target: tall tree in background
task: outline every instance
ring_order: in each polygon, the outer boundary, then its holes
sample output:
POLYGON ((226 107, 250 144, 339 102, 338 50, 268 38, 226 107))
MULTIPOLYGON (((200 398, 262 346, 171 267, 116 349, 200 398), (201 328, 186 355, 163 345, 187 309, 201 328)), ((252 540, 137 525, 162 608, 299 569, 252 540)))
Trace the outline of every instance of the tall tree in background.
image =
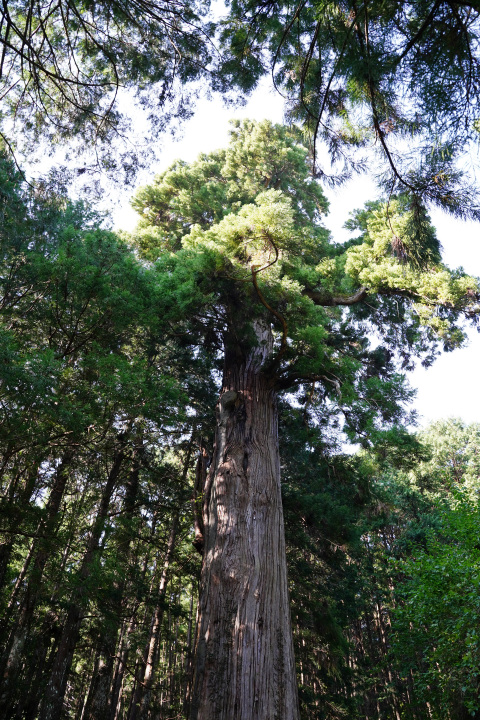
MULTIPOLYGON (((2 678, 0 709, 1 717, 36 717, 41 703, 41 717, 58 717, 69 693, 74 655, 85 631, 87 609, 97 605, 102 643, 94 646, 100 663, 109 629, 115 652, 126 586, 125 576, 133 572, 127 555, 122 571, 113 560, 109 540, 113 534, 114 546, 134 544, 134 530, 149 536, 148 525, 171 524, 171 511, 177 518, 188 499, 185 477, 174 468, 165 469, 166 444, 158 452, 159 438, 172 431, 181 436, 193 429, 184 402, 200 408, 203 383, 210 373, 183 357, 191 371, 186 382, 199 386, 199 393, 181 390, 177 373, 183 352, 171 336, 164 346, 156 307, 155 277, 136 260, 130 249, 110 232, 99 227, 99 216, 55 193, 52 186, 33 193, 26 190, 11 163, 1 157, 2 172, 0 230, 2 302, 1 307, 1 414, 0 429, 1 479, 0 519, 2 678), (117 600, 105 598, 110 580, 116 589, 117 600), (130 526, 128 542, 122 534, 122 520, 130 526), (164 479, 178 476, 178 483, 164 479)), ((170 440, 178 455, 183 455, 183 441, 170 440)), ((114 669, 108 656, 107 681, 109 688, 114 669)))
POLYGON ((418 517, 410 519, 410 526, 401 542, 395 563, 398 575, 395 591, 397 602, 392 615, 393 643, 393 658, 403 673, 408 667, 413 676, 417 700, 431 702, 433 718, 449 716, 456 718, 476 717, 480 709, 480 692, 478 680, 479 642, 477 635, 478 596, 480 559, 478 546, 480 469, 479 465, 480 427, 478 423, 467 424, 459 420, 452 419, 434 423, 418 435, 429 456, 417 465, 410 477, 399 477, 398 486, 417 496, 418 517))
POLYGON ((439 336, 452 348, 463 340, 455 321, 463 314, 476 314, 478 291, 477 280, 441 267, 438 243, 422 204, 403 195, 369 208, 351 224, 362 232, 350 247, 332 245, 320 219, 326 205, 318 184, 310 178, 308 156, 295 135, 280 127, 248 122, 235 124, 229 149, 202 157, 194 164, 178 163, 137 195, 134 205, 143 215, 137 238, 146 255, 155 258, 165 317, 186 329, 192 342, 223 358, 223 379, 218 403, 214 454, 203 492, 203 561, 191 720, 214 718, 260 718, 277 715, 289 720, 299 718, 287 586, 276 407, 278 393, 318 383, 324 395, 336 396, 345 413, 346 428, 356 439, 368 429, 374 431, 376 422, 393 423, 401 416, 402 378, 393 373, 392 353, 420 353, 439 336), (384 336, 385 348, 370 349, 367 334, 371 321, 384 336), (392 316, 391 297, 395 298, 401 331, 392 316))
POLYGON ((479 715, 480 699, 478 680, 479 663, 477 629, 479 566, 478 544, 479 424, 467 425, 459 420, 438 421, 415 436, 391 431, 355 459, 356 471, 369 477, 369 499, 364 507, 362 549, 356 557, 357 578, 356 609, 344 628, 350 644, 348 653, 353 673, 353 685, 357 690, 357 713, 370 718, 390 717, 405 720, 428 717, 461 720, 479 715))

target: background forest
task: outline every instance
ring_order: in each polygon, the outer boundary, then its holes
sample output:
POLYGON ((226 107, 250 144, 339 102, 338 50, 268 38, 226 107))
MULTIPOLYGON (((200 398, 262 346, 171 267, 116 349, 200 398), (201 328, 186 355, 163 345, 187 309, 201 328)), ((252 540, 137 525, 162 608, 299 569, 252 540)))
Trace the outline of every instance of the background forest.
POLYGON ((223 428, 243 411, 238 398, 226 393, 226 369, 234 353, 251 359, 264 352, 260 372, 278 396, 280 467, 290 605, 301 718, 312 720, 460 720, 480 716, 480 507, 480 425, 449 418, 414 434, 407 373, 418 361, 428 368, 440 351, 453 351, 465 342, 465 323, 478 324, 480 280, 446 266, 427 210, 435 205, 457 216, 479 219, 475 177, 463 154, 478 141, 478 9, 469 2, 396 2, 232 3, 229 17, 214 25, 204 5, 104 2, 68 3, 5 2, 1 14, 2 141, 0 159, 0 717, 9 720, 161 720, 197 717, 196 675, 206 555, 208 489, 223 428), (71 182, 103 172, 128 182, 147 159, 127 142, 128 120, 116 98, 130 93, 149 114, 153 135, 189 113, 205 82, 231 100, 250 91, 268 68, 287 99, 286 127, 250 121, 233 122, 228 147, 170 167, 136 192, 132 204, 140 219, 134 232, 114 233, 90 200, 69 197, 71 182), (345 218, 351 239, 337 244, 323 225, 328 206, 321 183, 339 183, 372 162, 385 195, 345 218), (70 167, 30 184, 18 164, 26 149, 68 146, 70 167), (319 167, 321 143, 329 150, 331 167, 319 167))

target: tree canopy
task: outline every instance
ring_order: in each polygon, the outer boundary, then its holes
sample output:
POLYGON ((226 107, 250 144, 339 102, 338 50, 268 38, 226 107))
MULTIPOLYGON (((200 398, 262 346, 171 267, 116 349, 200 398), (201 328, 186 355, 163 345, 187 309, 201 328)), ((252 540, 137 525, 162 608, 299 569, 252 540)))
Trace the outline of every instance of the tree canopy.
POLYGON ((439 245, 422 202, 404 195, 369 205, 349 220, 349 227, 358 236, 345 246, 333 243, 321 221, 327 205, 317 181, 310 176, 307 150, 301 145, 299 133, 266 123, 246 123, 234 123, 229 149, 201 157, 193 164, 177 163, 136 194, 132 204, 142 217, 134 237, 144 256, 156 261, 166 300, 172 291, 178 294, 172 304, 173 312, 186 313, 185 302, 190 302, 189 313, 200 313, 200 332, 221 333, 234 322, 236 333, 257 315, 272 320, 277 330, 273 363, 279 387, 287 388, 299 381, 319 380, 335 394, 336 378, 345 372, 356 384, 374 357, 381 374, 380 348, 369 351, 367 341, 360 343, 357 352, 350 339, 359 322, 372 322, 384 340, 384 361, 390 375, 392 368, 388 351, 403 353, 405 362, 410 351, 427 355, 439 337, 449 349, 462 342, 461 318, 475 319, 478 306, 478 281, 462 272, 451 272, 441 264, 439 245), (395 321, 390 299, 395 295, 402 302, 395 321), (348 347, 348 353, 338 351, 340 347, 348 347), (217 302, 221 312, 212 310, 217 302))
MULTIPOLYGON (((210 3, 176 2, 80 2, 70 0, 44 3, 7 0, 0 9, 0 94, 2 106, 2 135, 11 147, 30 154, 39 141, 44 152, 61 144, 70 143, 70 149, 89 149, 107 171, 117 167, 129 178, 140 158, 130 135, 136 121, 129 108, 133 97, 137 105, 137 116, 143 106, 154 136, 164 130, 172 119, 186 117, 191 110, 189 82, 208 76, 208 68, 214 49, 210 38, 213 26, 203 19, 210 3), (115 153, 110 149, 115 140, 115 153)), ((95 163, 91 156, 83 162, 95 163)))
POLYGON ((63 2, 42 4, 7 1, 0 11, 2 133, 13 148, 12 122, 29 145, 29 153, 42 136, 51 144, 77 138, 76 148, 94 146, 103 159, 104 169, 122 165, 128 176, 135 170, 135 155, 146 151, 129 143, 127 129, 132 93, 146 109, 156 139, 171 117, 188 115, 186 82, 196 80, 232 99, 243 99, 265 74, 271 73, 276 88, 285 96, 288 120, 300 124, 313 152, 313 169, 326 181, 337 182, 354 170, 372 169, 372 156, 379 160, 376 170, 388 194, 405 193, 464 217, 479 217, 474 173, 469 172, 466 153, 479 144, 479 12, 475 2, 372 0, 360 3, 355 0, 289 3, 234 0, 223 17, 208 15, 209 3, 181 3, 63 2), (323 144, 327 150, 334 168, 317 152, 323 144), (111 152, 112 137, 119 133, 119 142, 111 152))
POLYGON ((228 49, 221 69, 233 81, 240 76, 240 85, 249 90, 265 72, 270 72, 277 89, 285 95, 290 119, 301 123, 312 145, 315 170, 327 180, 329 171, 316 150, 324 142, 338 171, 364 167, 365 159, 373 153, 381 160, 378 170, 388 193, 406 192, 461 215, 478 217, 478 203, 464 163, 457 165, 455 160, 473 145, 478 146, 479 39, 480 15, 477 3, 435 0, 409 2, 384 0, 333 2, 303 1, 293 5, 281 2, 265 3, 235 0, 221 30, 222 43, 228 49))

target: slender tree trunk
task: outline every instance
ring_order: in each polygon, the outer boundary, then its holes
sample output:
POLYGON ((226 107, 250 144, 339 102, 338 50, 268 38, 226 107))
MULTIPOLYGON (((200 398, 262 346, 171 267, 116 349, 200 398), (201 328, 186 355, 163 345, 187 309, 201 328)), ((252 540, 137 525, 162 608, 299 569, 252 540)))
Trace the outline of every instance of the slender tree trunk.
POLYGON ((100 669, 101 659, 101 647, 97 647, 93 664, 93 666, 88 685, 88 692, 84 695, 82 705, 79 714, 80 720, 83 720, 87 715, 89 713, 95 691, 95 687, 100 669))
POLYGON ((125 526, 119 532, 115 539, 116 551, 118 558, 119 576, 117 580, 117 595, 115 603, 110 610, 110 621, 103 630, 103 635, 99 639, 99 655, 91 685, 88 703, 83 713, 84 720, 105 720, 109 717, 114 679, 116 651, 118 644, 118 638, 121 633, 122 619, 121 614, 126 586, 126 579, 131 553, 131 544, 134 539, 130 525, 133 516, 139 488, 139 481, 140 465, 143 453, 143 447, 140 443, 134 454, 124 501, 124 517, 127 521, 125 526))
POLYGON ((160 631, 164 613, 168 574, 175 548, 179 516, 178 510, 173 519, 157 595, 157 603, 151 620, 150 637, 144 652, 144 669, 142 682, 137 682, 128 720, 136 720, 137 716, 141 720, 146 720, 151 698, 151 693, 154 677, 155 663, 160 635, 160 631))
MULTIPOLYGON (((122 696, 124 684, 124 677, 130 653, 132 642, 138 622, 138 614, 140 602, 140 596, 136 597, 134 605, 130 610, 130 615, 128 623, 124 621, 121 630, 112 685, 111 695, 109 703, 110 709, 105 720, 119 720, 123 704, 123 700, 122 696)), ((152 562, 149 551, 144 556, 141 578, 141 585, 145 580, 147 570, 152 562)), ((151 527, 150 536, 151 541, 155 537, 157 524, 157 515, 154 514, 151 527)), ((153 591, 153 584, 151 582, 148 594, 151 595, 153 591)), ((154 559, 154 566, 153 575, 155 575, 156 565, 156 559, 154 559)))
MULTIPOLYGON (((38 472, 38 464, 34 464, 34 468, 29 471, 26 475, 25 486, 22 491, 16 499, 19 506, 15 507, 15 497, 8 498, 5 504, 5 508, 8 508, 8 515, 13 522, 10 530, 11 534, 5 543, 0 544, 0 590, 4 587, 6 576, 9 566, 12 553, 15 546, 16 540, 15 530, 21 525, 25 508, 30 503, 31 497, 35 488, 38 472)), ((15 490, 14 486, 11 490, 15 490)))
POLYGON ((262 370, 262 366, 272 352, 271 330, 259 324, 255 326, 259 345, 244 358, 230 346, 226 348, 223 385, 217 409, 217 424, 214 456, 205 492, 204 557, 199 604, 199 616, 191 720, 298 720, 299 714, 287 580, 283 516, 281 499, 276 397, 272 384, 262 370))
POLYGON ((104 488, 97 517, 93 526, 79 572, 80 586, 70 607, 63 627, 58 649, 39 714, 39 720, 56 720, 60 718, 69 673, 80 631, 84 611, 88 598, 85 584, 90 575, 95 555, 98 549, 112 494, 118 478, 125 455, 123 448, 117 452, 104 488))
MULTIPOLYGON (((31 561, 34 556, 36 547, 33 540, 32 543, 25 559, 21 570, 17 578, 9 599, 5 614, 7 619, 10 615, 10 613, 16 602, 18 594, 29 568, 31 561)), ((40 525, 37 529, 37 533, 40 531, 40 525)))
POLYGON ((183 704, 184 715, 187 716, 190 703, 191 668, 192 666, 192 638, 193 620, 194 598, 194 590, 192 585, 191 593, 189 617, 188 619, 187 634, 185 651, 184 668, 183 704))
POLYGON ((38 534, 43 534, 44 538, 37 541, 35 537, 32 542, 36 547, 32 570, 18 614, 18 620, 5 647, 4 662, 2 666, 3 683, 0 698, 0 715, 7 712, 7 708, 12 699, 12 691, 15 695, 16 679, 25 644, 34 612, 41 593, 43 573, 51 551, 50 543, 58 522, 58 515, 68 478, 73 455, 73 449, 67 449, 54 474, 54 479, 45 511, 45 517, 39 525, 38 534))
POLYGON ((176 689, 176 671, 177 661, 178 639, 178 628, 179 624, 178 617, 173 618, 173 623, 174 631, 170 633, 169 644, 168 680, 168 701, 167 712, 172 713, 176 698, 177 698, 176 689))
POLYGON ((129 640, 135 628, 135 618, 132 616, 127 627, 122 626, 121 634, 118 649, 118 654, 113 679, 110 698, 109 702, 110 704, 109 714, 107 715, 106 720, 117 720, 120 712, 121 698, 124 676, 129 653, 129 640))
POLYGON ((31 679, 29 691, 22 700, 20 704, 21 708, 21 712, 20 717, 24 720, 37 720, 37 712, 45 687, 45 678, 48 678, 57 651, 59 638, 54 633, 52 625, 55 621, 53 617, 47 617, 44 622, 42 629, 35 643, 35 648, 32 666, 36 668, 31 679), (52 643, 50 638, 54 638, 52 643))
MULTIPOLYGON (((160 631, 164 613, 168 574, 175 550, 179 520, 180 510, 178 506, 173 515, 170 533, 157 592, 157 603, 151 619, 149 639, 146 645, 143 656, 143 665, 139 672, 133 695, 129 713, 128 720, 146 720, 151 699, 151 692, 154 679, 155 665, 160 637, 160 631)), ((194 428, 189 442, 184 460, 180 486, 185 486, 189 468, 194 441, 195 428, 194 428)))

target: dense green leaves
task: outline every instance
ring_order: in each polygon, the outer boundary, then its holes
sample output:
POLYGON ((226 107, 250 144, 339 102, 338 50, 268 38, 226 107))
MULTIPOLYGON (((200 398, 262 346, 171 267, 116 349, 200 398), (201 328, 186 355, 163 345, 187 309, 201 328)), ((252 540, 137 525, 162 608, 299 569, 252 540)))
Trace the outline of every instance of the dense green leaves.
POLYGON ((245 347, 255 339, 248 327, 257 319, 272 322, 277 334, 271 368, 279 388, 286 389, 305 382, 317 382, 341 406, 352 434, 368 435, 375 427, 376 414, 388 423, 397 423, 401 413, 399 405, 409 398, 400 375, 395 375, 394 355, 401 356, 405 366, 412 355, 431 354, 440 337, 448 349, 462 343, 461 318, 477 315, 478 281, 462 272, 453 273, 441 265, 439 245, 423 205, 403 195, 384 203, 370 204, 349 223, 352 230, 360 229, 362 235, 345 246, 333 244, 321 221, 326 205, 318 183, 310 177, 307 151, 300 145, 298 135, 281 127, 247 121, 234 124, 229 147, 190 164, 178 163, 137 193, 133 204, 142 217, 133 238, 147 258, 156 259, 167 316, 178 321, 187 317, 196 343, 201 333, 218 349, 224 331, 245 347), (380 333, 383 344, 375 349, 368 340, 368 332, 380 333))
POLYGON ((403 672, 412 669, 415 675, 415 687, 420 698, 435 705, 433 717, 442 718, 460 702, 473 716, 480 707, 478 677, 480 657, 480 644, 478 636, 480 573, 480 558, 478 540, 480 518, 477 504, 461 493, 455 493, 451 508, 440 510, 435 530, 429 532, 424 547, 413 547, 411 556, 399 565, 399 570, 406 575, 397 592, 400 604, 394 615, 394 649, 403 672))
MULTIPOLYGON (((119 632, 134 634, 131 619, 145 598, 150 598, 145 614, 153 612, 152 584, 161 570, 169 528, 174 517, 181 530, 189 525, 189 495, 187 484, 192 462, 191 449, 186 453, 184 435, 192 429, 191 408, 196 407, 198 427, 203 413, 209 414, 210 366, 164 334, 166 321, 158 315, 159 294, 155 276, 137 261, 131 250, 114 235, 100 227, 98 216, 58 195, 34 195, 25 189, 4 157, 1 164, 12 180, 4 185, 0 238, 2 243, 1 388, 0 448, 2 460, 0 515, 1 538, 0 555, 2 674, 1 714, 5 717, 26 713, 47 717, 53 711, 47 688, 55 687, 55 669, 61 665, 64 681, 74 682, 73 664, 83 663, 87 656, 72 657, 78 643, 85 645, 113 671, 112 659, 119 632), (187 378, 178 374, 182 356, 191 370, 187 378)), ((74 689, 62 684, 58 686, 60 706, 74 689)), ((141 632, 136 643, 146 642, 141 632)))
POLYGON ((200 157, 191 164, 179 161, 155 179, 153 184, 140 189, 131 203, 141 217, 135 239, 145 255, 154 260, 162 251, 179 249, 182 238, 196 225, 204 229, 220 221, 229 214, 254 201, 264 191, 277 189, 292 200, 296 225, 301 225, 319 218, 329 207, 318 183, 310 177, 307 152, 300 143, 299 132, 273 125, 269 122, 233 121, 231 133, 231 142, 228 148, 200 157))
POLYGON ((365 635, 363 629, 356 629, 356 643, 377 658, 362 666, 362 674, 376 684, 387 673, 396 706, 404 717, 450 717, 461 720, 475 715, 478 708, 478 676, 479 664, 476 640, 478 581, 478 424, 467 425, 458 420, 436 422, 413 438, 406 438, 403 433, 396 439, 390 434, 373 454, 364 455, 365 468, 373 478, 372 493, 373 505, 367 512, 369 531, 364 538, 366 554, 362 562, 374 577, 363 576, 361 595, 366 623, 375 625, 377 616, 383 617, 382 646, 365 635), (369 592, 374 596, 373 605, 368 607, 369 592))
MULTIPOLYGON (((380 157, 379 175, 389 194, 402 192, 461 216, 479 216, 474 176, 459 159, 478 141, 479 39, 479 13, 475 2, 373 0, 369 2, 321 0, 303 1, 299 4, 234 0, 223 17, 212 23, 208 15, 209 3, 115 2, 74 2, 70 0, 43 5, 11 0, 2 5, 0 30, 3 133, 12 148, 16 144, 29 148, 43 136, 51 146, 68 140, 71 152, 94 146, 105 171, 122 169, 127 180, 134 175, 142 149, 125 142, 133 119, 126 108, 134 95, 157 136, 173 116, 184 117, 191 111, 189 81, 201 79, 230 98, 250 92, 264 74, 271 73, 275 85, 285 98, 288 118, 300 123, 313 150, 315 170, 335 183, 356 169, 372 168, 372 156, 380 157), (335 168, 319 167, 319 145, 324 143, 335 168)), ((93 169, 89 160, 79 173, 93 169)))

